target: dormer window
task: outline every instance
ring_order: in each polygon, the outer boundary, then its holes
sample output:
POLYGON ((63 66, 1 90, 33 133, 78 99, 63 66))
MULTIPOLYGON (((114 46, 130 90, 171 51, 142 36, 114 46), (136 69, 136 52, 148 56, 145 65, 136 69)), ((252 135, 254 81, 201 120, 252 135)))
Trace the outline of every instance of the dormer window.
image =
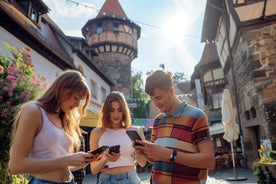
POLYGON ((49 8, 46 5, 42 0, 28 0, 24 1, 18 1, 19 6, 20 4, 21 9, 27 17, 31 19, 34 23, 38 24, 40 16, 49 12, 49 8))
POLYGON ((29 16, 33 22, 34 21, 36 23, 38 23, 38 13, 32 6, 30 10, 30 15, 29 16))

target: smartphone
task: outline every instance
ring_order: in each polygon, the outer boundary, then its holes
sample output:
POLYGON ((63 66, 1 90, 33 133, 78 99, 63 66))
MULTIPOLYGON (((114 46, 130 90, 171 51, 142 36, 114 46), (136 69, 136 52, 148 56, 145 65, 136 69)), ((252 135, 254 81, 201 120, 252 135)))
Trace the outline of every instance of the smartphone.
POLYGON ((103 152, 110 147, 108 146, 104 146, 106 145, 102 146, 92 151, 89 152, 93 154, 96 155, 94 154, 99 154, 103 152))
POLYGON ((117 145, 109 147, 109 154, 115 153, 119 153, 120 151, 120 145, 117 145))
POLYGON ((135 130, 127 130, 126 132, 129 137, 132 141, 135 141, 135 144, 136 145, 143 146, 145 146, 137 142, 135 140, 142 140, 137 131, 135 130))

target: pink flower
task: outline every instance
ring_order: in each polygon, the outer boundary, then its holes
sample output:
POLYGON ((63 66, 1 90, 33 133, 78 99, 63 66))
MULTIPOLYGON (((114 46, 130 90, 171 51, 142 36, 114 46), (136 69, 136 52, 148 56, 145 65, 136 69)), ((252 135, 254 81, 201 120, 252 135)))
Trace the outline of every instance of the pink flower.
POLYGON ((8 75, 7 78, 12 79, 16 79, 15 76, 11 75, 8 75))
POLYGON ((30 97, 32 93, 30 92, 26 94, 25 97, 28 98, 30 97))
POLYGON ((1 117, 6 118, 7 118, 8 115, 6 114, 1 114, 1 117))
POLYGON ((12 97, 13 96, 13 92, 11 90, 8 94, 9 97, 12 97))
POLYGON ((6 101, 6 105, 11 105, 11 102, 10 101, 6 101))

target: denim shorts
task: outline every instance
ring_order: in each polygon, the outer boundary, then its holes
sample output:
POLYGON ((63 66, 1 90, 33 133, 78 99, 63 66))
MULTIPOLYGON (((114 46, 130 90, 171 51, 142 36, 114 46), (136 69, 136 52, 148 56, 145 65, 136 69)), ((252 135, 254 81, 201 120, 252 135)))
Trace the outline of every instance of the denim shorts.
POLYGON ((72 181, 66 182, 56 182, 47 180, 41 179, 34 177, 33 176, 29 182, 29 184, 75 184, 74 179, 70 180, 72 181))
POLYGON ((136 171, 129 171, 131 172, 127 172, 118 174, 108 174, 100 173, 97 178, 97 184, 140 184, 141 182, 140 178, 138 176, 136 171))

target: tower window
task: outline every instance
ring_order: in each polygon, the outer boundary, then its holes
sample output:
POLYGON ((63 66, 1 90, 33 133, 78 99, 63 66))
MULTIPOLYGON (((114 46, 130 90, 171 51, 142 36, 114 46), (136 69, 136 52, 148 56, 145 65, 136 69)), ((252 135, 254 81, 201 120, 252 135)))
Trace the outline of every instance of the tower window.
POLYGON ((113 23, 113 31, 115 32, 119 32, 119 24, 117 23, 113 23))
POLYGON ((101 34, 103 31, 103 27, 102 23, 98 23, 97 26, 97 34, 101 34))

